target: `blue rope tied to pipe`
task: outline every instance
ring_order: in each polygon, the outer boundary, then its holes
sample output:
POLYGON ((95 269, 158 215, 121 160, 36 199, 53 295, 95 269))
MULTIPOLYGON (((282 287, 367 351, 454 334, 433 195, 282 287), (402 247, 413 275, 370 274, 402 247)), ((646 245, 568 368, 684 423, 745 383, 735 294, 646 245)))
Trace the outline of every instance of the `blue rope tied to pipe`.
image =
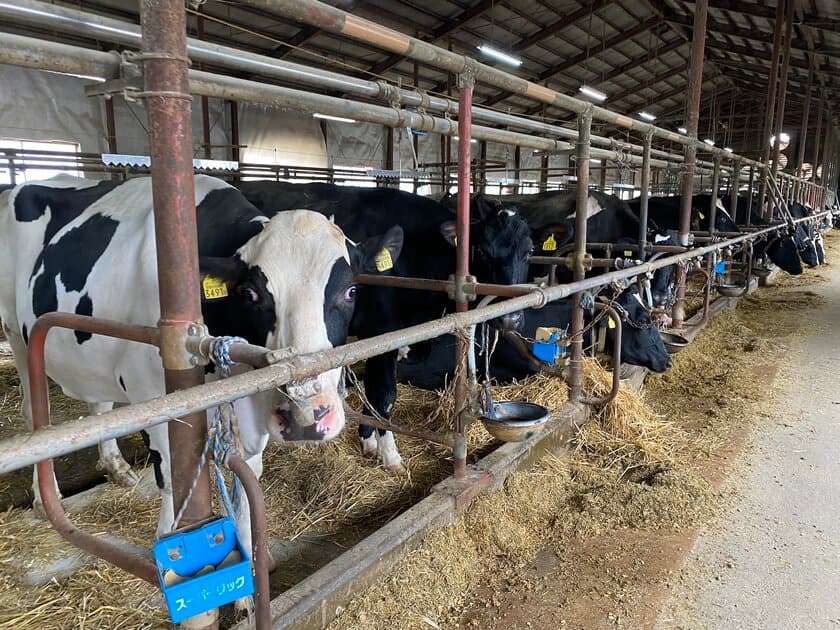
MULTIPOLYGON (((239 479, 234 475, 230 492, 224 478, 223 469, 228 471, 227 458, 231 455, 241 455, 241 445, 238 422, 232 402, 227 402, 216 407, 208 430, 207 437, 190 489, 172 524, 173 531, 181 520, 191 499, 208 456, 212 452, 216 485, 226 514, 238 519, 242 488, 239 479)), ((236 342, 247 343, 245 339, 238 337, 218 337, 213 339, 210 346, 210 359, 218 368, 222 378, 230 377, 230 368, 238 363, 230 359, 230 348, 236 342)))

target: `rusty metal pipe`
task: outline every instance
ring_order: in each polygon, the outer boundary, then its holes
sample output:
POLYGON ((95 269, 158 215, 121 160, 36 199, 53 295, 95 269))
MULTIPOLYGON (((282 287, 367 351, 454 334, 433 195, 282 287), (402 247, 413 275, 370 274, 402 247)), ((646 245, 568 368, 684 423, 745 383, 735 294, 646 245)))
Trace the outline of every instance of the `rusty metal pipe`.
MULTIPOLYGON (((687 134, 694 142, 684 145, 684 168, 682 176, 681 199, 678 238, 680 245, 688 246, 688 237, 690 229, 694 179, 696 166, 697 138, 702 82, 708 6, 708 0, 697 0, 695 7, 688 89, 687 116, 686 122, 687 134)), ((678 268, 676 276, 677 284, 677 293, 672 318, 674 328, 679 329, 682 325, 685 312, 685 276, 684 269, 678 268)))
MULTIPOLYGON (((588 207, 589 180, 590 138, 592 118, 591 109, 586 109, 578 115, 578 139, 576 160, 577 178, 576 212, 575 219, 573 279, 578 283, 585 278, 584 257, 586 253, 587 226, 588 214, 584 209, 588 207)), ((582 397, 582 371, 584 315, 582 303, 582 293, 578 292, 574 294, 571 324, 570 357, 568 379, 570 401, 576 401, 582 397)))
POLYGON ((271 626, 269 571, 272 559, 269 553, 266 508, 264 497, 256 474, 240 456, 232 455, 227 458, 227 466, 240 481, 244 492, 248 499, 251 524, 255 579, 255 620, 256 630, 269 630, 271 626))
POLYGON ((621 358, 621 351, 622 331, 621 318, 615 309, 607 304, 596 302, 594 306, 596 311, 606 311, 607 315, 613 319, 616 323, 614 330, 614 338, 612 356, 613 360, 611 389, 605 396, 599 397, 583 397, 579 400, 584 404, 600 407, 607 405, 615 399, 619 392, 620 386, 621 358))
POLYGON ((375 428, 386 430, 439 444, 454 449, 456 434, 451 432, 442 433, 428 430, 420 429, 390 422, 383 422, 369 416, 360 413, 345 404, 344 408, 347 421, 365 425, 375 428))
POLYGON ((647 243, 648 215, 648 211, 650 191, 650 169, 651 151, 652 133, 647 133, 644 137, 642 164, 641 187, 641 193, 639 219, 639 232, 638 236, 639 250, 639 257, 643 262, 645 258, 645 250, 647 243))
MULTIPOLYGON (((96 321, 86 316, 64 313, 48 313, 37 319, 30 332, 27 350, 31 411, 34 434, 22 437, 33 438, 46 431, 50 424, 48 383, 46 373, 45 344, 49 331, 56 326, 156 345, 159 338, 157 329, 103 320, 96 321)), ((39 491, 44 510, 51 524, 62 537, 76 547, 92 555, 104 559, 128 572, 153 584, 158 585, 157 571, 153 563, 147 559, 77 528, 67 517, 58 494, 52 458, 36 462, 39 491)))
MULTIPOLYGON (((5 455, 0 461, 0 475, 52 457, 56 457, 97 444, 101 441, 134 433, 191 413, 205 410, 231 400, 279 387, 291 381, 306 378, 374 356, 459 330, 466 330, 470 325, 491 320, 508 313, 532 307, 538 308, 549 302, 565 298, 576 292, 593 289, 626 278, 630 278, 764 236, 778 230, 780 226, 772 226, 758 231, 629 268, 587 278, 578 282, 537 289, 526 295, 499 302, 463 313, 450 314, 440 319, 324 351, 283 359, 265 368, 192 388, 187 391, 177 391, 153 400, 48 427, 32 435, 20 435, 0 440, 0 451, 5 455)), ((824 211, 813 216, 794 220, 796 224, 827 216, 830 212, 824 211)))
POLYGON ((774 24, 774 31, 769 82, 768 87, 767 108, 761 143, 763 148, 761 161, 762 167, 759 188, 759 212, 762 217, 766 217, 765 208, 765 201, 767 188, 766 177, 766 166, 771 156, 772 147, 769 140, 773 128, 776 103, 778 68, 780 62, 782 30, 784 21, 784 5, 782 0, 777 0, 774 24))
MULTIPOLYGON (((794 12, 794 0, 786 0, 784 47, 778 93, 778 103, 774 128, 774 134, 776 138, 773 148, 773 155, 771 171, 772 177, 775 178, 779 169, 779 163, 781 136, 784 118, 786 98, 788 86, 787 82, 789 70, 794 12)), ((777 3, 781 6, 781 0, 777 3)))

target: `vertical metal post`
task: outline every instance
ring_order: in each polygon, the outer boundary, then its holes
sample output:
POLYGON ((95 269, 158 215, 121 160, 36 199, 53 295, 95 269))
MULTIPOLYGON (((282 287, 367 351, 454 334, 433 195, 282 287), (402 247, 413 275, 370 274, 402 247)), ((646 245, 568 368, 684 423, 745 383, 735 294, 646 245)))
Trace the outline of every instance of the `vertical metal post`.
POLYGON ((821 193, 818 208, 820 210, 824 209, 826 198, 826 191, 830 181, 830 161, 833 147, 835 130, 833 121, 829 112, 827 112, 826 123, 826 137, 823 150, 821 178, 821 193))
MULTIPOLYGON (((777 0, 774 28, 774 35, 768 91, 766 116, 761 143, 763 148, 761 162, 766 165, 770 157, 772 148, 769 139, 772 132, 776 100, 776 93, 779 59, 781 51, 781 40, 784 17, 784 5, 782 0, 777 0)), ((759 213, 764 217, 764 201, 766 196, 767 186, 764 173, 761 174, 759 189, 759 213)))
POLYGON ((516 145, 514 153, 514 177, 516 184, 514 187, 514 194, 519 194, 521 189, 520 183, 521 173, 521 145, 516 145))
POLYGON ((549 157, 547 153, 544 153, 541 157, 541 167, 539 179, 539 186, 538 188, 539 192, 545 192, 547 189, 548 175, 549 161, 549 157))
MULTIPOLYGON (((809 63, 808 76, 806 86, 805 100, 799 137, 798 156, 795 171, 800 178, 804 178, 804 171, 802 167, 805 160, 805 154, 808 135, 808 129, 810 113, 812 85, 816 55, 812 53, 809 56, 809 63)), ((800 181, 797 186, 799 201, 804 203, 807 194, 803 186, 800 181)))
MULTIPOLYGON (((686 126, 688 134, 696 143, 699 120, 700 98, 701 93, 707 18, 708 14, 708 0, 696 0, 691 51, 686 126)), ((697 145, 693 142, 685 146, 682 180, 682 194, 678 235, 679 243, 687 247, 691 221, 693 187, 696 164, 697 145)), ((677 288, 677 296, 673 311, 672 322, 674 328, 682 328, 685 312, 685 268, 678 265, 676 278, 677 288)))
POLYGON ((732 169, 729 180, 730 184, 730 211, 733 221, 737 226, 738 220, 738 206, 741 164, 740 160, 733 160, 731 167, 732 169))
MULTIPOLYGON (((578 115, 578 135, 576 151, 577 177, 577 188, 575 222, 573 280, 581 280, 585 277, 584 259, 586 252, 587 228, 587 206, 589 190, 589 163, 592 115, 592 106, 590 105, 578 115)), ((571 327, 571 344, 569 374, 570 399, 576 401, 582 399, 582 373, 584 316, 581 292, 574 294, 571 327)))
MULTIPOLYGON (((108 150, 113 154, 118 152, 117 145, 116 131, 113 98, 106 98, 105 101, 106 126, 108 150)), ((111 173, 111 180, 116 180, 120 179, 120 175, 117 173, 111 173)))
POLYGON ((477 190, 483 193, 487 193, 487 178, 486 171, 487 149, 487 144, 486 140, 481 140, 479 143, 479 162, 478 175, 477 190))
MULTIPOLYGON (((456 223, 457 232, 455 282, 456 312, 464 312, 468 310, 468 302, 464 292, 464 284, 469 274, 470 198, 471 150, 471 127, 474 78, 471 73, 462 73, 459 77, 459 106, 458 129, 459 134, 458 153, 458 197, 456 223)), ((456 344, 455 406, 456 412, 456 435, 453 455, 454 461, 454 474, 456 478, 465 478, 467 449, 466 448, 468 376, 468 341, 459 335, 456 344)))
POLYGON ((607 160, 603 158, 600 162, 599 183, 599 187, 602 192, 606 192, 606 184, 607 164, 607 160))
POLYGON ((644 136, 642 162, 641 187, 639 226, 639 259, 644 261, 646 256, 645 248, 647 241, 648 217, 648 210, 650 191, 650 160, 651 154, 652 132, 648 131, 644 136))
MULTIPOLYGON (((191 98, 189 93, 185 6, 182 0, 141 0, 140 8, 146 99, 149 119, 150 147, 161 317, 159 323, 166 392, 200 385, 204 380, 203 368, 191 366, 185 344, 189 326, 202 320, 200 304, 197 243, 192 160, 191 98)), ((177 514, 191 490, 191 499, 178 526, 191 525, 209 517, 212 513, 208 467, 204 467, 194 489, 190 489, 206 439, 206 414, 202 412, 186 416, 168 425, 171 463, 171 482, 174 508, 177 514)), ((218 612, 214 610, 188 620, 183 626, 193 628, 217 628, 218 612)))
POLYGON ((755 167, 751 165, 749 169, 748 191, 746 224, 749 228, 751 221, 753 202, 753 196, 755 188, 755 167))
MULTIPOLYGON (((212 158, 209 112, 209 98, 206 96, 201 96, 200 99, 201 106, 202 132, 204 156, 207 160, 212 158)), ((198 15, 196 19, 197 36, 199 40, 204 40, 204 16, 198 15)), ((197 69, 204 70, 204 63, 199 63, 197 69)))
MULTIPOLYGON (((238 163, 240 160, 240 145, 239 124, 238 101, 229 101, 230 129, 230 141, 231 145, 230 154, 230 159, 238 163)), ((234 182, 238 182, 239 178, 238 174, 234 176, 234 182)))
POLYGON ((709 229, 710 235, 714 236, 716 232, 716 225, 717 205, 719 198, 719 184, 721 165, 721 156, 715 155, 713 162, 713 169, 711 190, 709 214, 709 220, 710 224, 709 229))
MULTIPOLYGON (((415 89, 419 90, 419 64, 415 61, 413 64, 413 84, 415 89)), ((412 133, 411 136, 411 140, 413 147, 413 155, 419 160, 419 136, 412 133)), ((413 193, 418 194, 420 183, 419 178, 415 177, 413 179, 413 193)), ((417 164, 415 163, 412 169, 416 171, 417 164)))
POLYGON ((815 195, 813 203, 813 207, 817 208, 818 200, 818 190, 816 186, 817 182, 817 169, 820 156, 820 146, 822 135, 822 126, 826 100, 826 92, 824 87, 821 91, 817 114, 817 124, 814 138, 813 157, 812 162, 813 166, 812 175, 812 181, 815 187, 815 195))
POLYGON ((772 177, 775 179, 778 173, 781 138, 784 120, 786 96, 787 92, 787 82, 789 69, 793 22, 794 12, 794 0, 786 0, 786 19, 784 42, 784 49, 778 94, 778 105, 776 109, 776 119, 774 127, 775 142, 773 148, 772 171, 772 177))
MULTIPOLYGON (((394 169, 394 131, 393 127, 387 126, 385 128, 385 144, 384 169, 390 171, 394 169)), ((391 179, 382 177, 383 178, 377 178, 376 187, 390 187, 391 183, 391 179)))

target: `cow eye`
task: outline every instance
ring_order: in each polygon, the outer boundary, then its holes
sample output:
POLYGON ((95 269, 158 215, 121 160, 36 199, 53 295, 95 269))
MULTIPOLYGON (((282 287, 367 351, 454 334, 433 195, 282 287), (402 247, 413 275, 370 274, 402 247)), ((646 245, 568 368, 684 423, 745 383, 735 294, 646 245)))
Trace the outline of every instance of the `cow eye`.
POLYGON ((356 286, 354 285, 346 289, 344 293, 344 300, 348 302, 354 301, 356 296, 356 286))

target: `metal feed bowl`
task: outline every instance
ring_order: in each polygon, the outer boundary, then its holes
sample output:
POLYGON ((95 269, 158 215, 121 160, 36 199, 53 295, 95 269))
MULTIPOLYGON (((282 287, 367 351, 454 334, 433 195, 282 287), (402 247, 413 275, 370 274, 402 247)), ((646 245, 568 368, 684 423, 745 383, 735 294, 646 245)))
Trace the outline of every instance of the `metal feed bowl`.
POLYGON ((752 273, 759 278, 765 279, 769 277, 773 270, 772 268, 768 267, 752 267, 752 273))
POLYGON ((733 275, 731 278, 731 282, 718 282, 716 285, 716 289, 718 293, 726 297, 740 297, 746 294, 748 288, 744 277, 733 275))
POLYGON ((681 335, 675 333, 660 331, 661 338, 668 354, 676 354, 689 345, 689 341, 681 335))
POLYGON ((488 432, 496 438, 505 442, 522 442, 542 432, 550 415, 549 411, 541 405, 525 402, 504 401, 492 403, 492 414, 481 415, 481 420, 488 432))

